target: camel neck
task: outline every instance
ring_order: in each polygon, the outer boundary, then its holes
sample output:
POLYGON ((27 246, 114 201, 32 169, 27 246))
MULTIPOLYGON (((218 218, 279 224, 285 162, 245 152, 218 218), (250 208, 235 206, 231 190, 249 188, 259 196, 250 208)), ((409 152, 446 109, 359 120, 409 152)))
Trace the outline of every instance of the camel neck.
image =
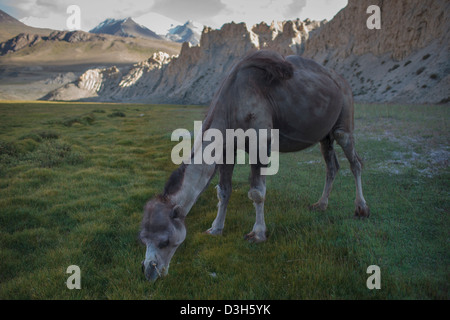
POLYGON ((210 142, 203 141, 203 134, 205 129, 214 128, 216 129, 225 128, 222 118, 224 117, 220 117, 220 121, 209 122, 208 118, 212 115, 210 113, 203 125, 203 129, 198 132, 194 142, 191 157, 191 162, 184 165, 186 166, 177 192, 172 195, 170 199, 172 203, 181 207, 185 215, 187 215, 192 207, 195 203, 200 195, 206 188, 211 180, 214 176, 216 168, 216 164, 209 164, 202 161, 195 161, 198 156, 201 160, 203 152, 210 142))
POLYGON ((172 195, 170 199, 172 203, 181 207, 184 215, 187 215, 192 207, 195 203, 200 195, 206 188, 213 177, 215 173, 216 165, 209 165, 204 163, 202 164, 190 164, 186 165, 180 187, 177 192, 172 195))

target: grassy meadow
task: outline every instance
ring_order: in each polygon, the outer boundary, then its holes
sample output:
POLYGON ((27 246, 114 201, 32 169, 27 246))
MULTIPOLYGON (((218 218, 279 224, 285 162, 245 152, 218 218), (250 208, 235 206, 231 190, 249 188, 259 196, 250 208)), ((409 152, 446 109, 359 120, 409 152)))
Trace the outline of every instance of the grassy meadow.
POLYGON ((449 299, 450 272, 449 217, 450 202, 449 139, 450 108, 444 106, 356 105, 355 117, 357 149, 364 160, 363 182, 365 197, 371 209, 371 218, 364 220, 353 220, 355 189, 353 177, 341 149, 337 148, 341 169, 338 173, 326 212, 311 212, 307 207, 320 198, 325 178, 325 169, 318 145, 299 153, 281 154, 279 174, 268 177, 265 214, 269 238, 264 244, 250 244, 243 240, 243 235, 251 230, 255 219, 254 207, 247 197, 249 166, 239 165, 234 172, 233 189, 223 236, 213 237, 203 234, 215 218, 217 200, 215 192, 216 177, 186 218, 187 237, 172 259, 169 275, 153 284, 146 281, 140 269, 146 248, 137 241, 143 205, 150 197, 161 192, 167 178, 176 167, 170 160, 171 149, 177 143, 169 141, 172 131, 177 128, 193 129, 193 120, 203 120, 206 108, 197 106, 175 106, 161 105, 26 102, 0 102, 0 299, 449 299), (66 268, 75 264, 81 268, 81 290, 68 290, 66 268), (381 290, 369 290, 366 286, 369 265, 379 265, 381 272, 381 290))

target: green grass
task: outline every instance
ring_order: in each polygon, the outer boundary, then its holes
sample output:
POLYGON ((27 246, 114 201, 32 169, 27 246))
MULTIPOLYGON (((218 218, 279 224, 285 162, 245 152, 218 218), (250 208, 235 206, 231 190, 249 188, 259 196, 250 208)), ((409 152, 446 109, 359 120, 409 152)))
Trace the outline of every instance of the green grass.
POLYGON ((146 281, 140 269, 145 250, 137 239, 144 202, 163 189, 165 181, 176 166, 171 163, 170 152, 176 142, 170 142, 170 133, 177 128, 193 129, 193 121, 203 119, 205 107, 118 104, 2 102, 0 106, 0 299, 449 299, 449 180, 448 157, 449 135, 448 130, 449 108, 444 106, 411 106, 357 105, 355 115, 357 150, 366 162, 363 174, 364 193, 373 213, 369 220, 352 220, 355 187, 348 163, 337 147, 341 167, 326 212, 310 212, 307 207, 320 197, 325 177, 325 170, 318 146, 299 153, 280 155, 280 173, 267 179, 266 221, 269 237, 265 244, 248 244, 242 236, 252 229, 255 214, 251 201, 247 198, 249 166, 238 166, 234 174, 233 189, 223 237, 211 237, 203 234, 215 217, 217 200, 213 186, 217 176, 186 218, 188 234, 172 260, 169 275, 153 284, 146 281), (65 273, 69 265, 78 265, 81 270, 81 290, 68 290, 65 283, 69 275, 65 273), (381 290, 368 290, 366 268, 374 264, 381 268, 381 290))

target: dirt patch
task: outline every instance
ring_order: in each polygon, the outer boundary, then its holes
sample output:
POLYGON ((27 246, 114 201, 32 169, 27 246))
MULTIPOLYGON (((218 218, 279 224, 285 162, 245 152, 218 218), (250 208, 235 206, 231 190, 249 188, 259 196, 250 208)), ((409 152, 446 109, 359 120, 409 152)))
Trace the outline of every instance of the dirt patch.
MULTIPOLYGON (((361 136, 368 140, 386 144, 386 149, 382 151, 384 154, 381 161, 376 160, 371 164, 373 169, 395 175, 403 174, 411 170, 419 175, 431 178, 439 174, 449 166, 450 154, 449 144, 445 143, 448 137, 440 135, 431 128, 423 128, 420 135, 410 136, 406 134, 406 127, 402 126, 395 126, 396 129, 379 131, 375 133, 367 131, 361 136)), ((408 131, 414 131, 415 125, 411 124, 408 131)))

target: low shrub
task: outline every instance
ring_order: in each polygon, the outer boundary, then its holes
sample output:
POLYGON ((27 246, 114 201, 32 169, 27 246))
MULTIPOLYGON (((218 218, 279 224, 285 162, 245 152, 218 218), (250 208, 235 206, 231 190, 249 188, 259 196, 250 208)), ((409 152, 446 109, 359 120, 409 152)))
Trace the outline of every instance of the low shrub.
POLYGON ((95 116, 92 114, 87 114, 85 115, 77 116, 69 118, 64 119, 64 120, 60 122, 65 126, 70 127, 76 123, 82 124, 85 125, 92 125, 95 121, 95 116))
POLYGON ((40 167, 51 168, 60 165, 64 163, 73 165, 81 163, 83 161, 83 157, 78 152, 72 152, 72 148, 69 144, 65 143, 61 143, 57 141, 53 140, 47 140, 42 143, 35 151, 28 154, 25 157, 26 160, 36 163, 40 167))
POLYGON ((117 111, 115 112, 114 112, 108 115, 108 117, 126 117, 126 115, 122 112, 117 111))

